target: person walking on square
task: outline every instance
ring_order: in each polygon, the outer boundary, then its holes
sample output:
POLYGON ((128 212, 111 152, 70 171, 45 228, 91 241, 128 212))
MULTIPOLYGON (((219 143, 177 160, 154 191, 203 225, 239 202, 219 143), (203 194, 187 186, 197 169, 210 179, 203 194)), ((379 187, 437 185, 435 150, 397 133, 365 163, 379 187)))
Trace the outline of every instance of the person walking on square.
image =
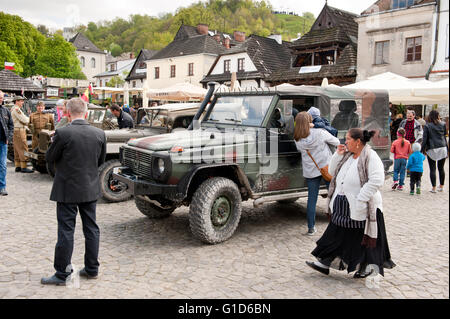
POLYGON ((3 105, 4 93, 0 90, 0 196, 7 196, 8 194, 6 190, 7 159, 8 145, 9 141, 13 138, 14 125, 10 111, 5 107, 3 105))
POLYGON ((72 273, 71 259, 73 250, 75 225, 78 210, 82 221, 85 240, 85 256, 84 261, 85 267, 79 272, 80 276, 91 278, 97 278, 99 265, 98 259, 100 230, 96 222, 96 206, 97 200, 100 196, 100 187, 98 171, 98 167, 104 163, 106 154, 106 140, 104 131, 89 125, 85 118, 87 111, 87 106, 81 98, 73 98, 67 104, 68 113, 70 124, 62 128, 56 130, 52 143, 46 154, 46 159, 49 165, 55 165, 56 171, 50 197, 50 200, 57 202, 58 238, 55 249, 54 266, 56 272, 53 276, 41 279, 41 284, 54 285, 65 285, 67 279, 72 273))
POLYGON ((27 130, 29 121, 29 117, 27 117, 22 109, 25 99, 18 95, 15 99, 15 104, 11 110, 11 115, 14 123, 14 127, 13 142, 14 152, 15 172, 29 173, 33 173, 35 171, 27 168, 28 159, 23 152, 28 151, 27 136, 27 130))
POLYGON ((423 162, 426 158, 421 152, 421 145, 418 143, 414 143, 412 146, 412 152, 413 152, 410 156, 408 160, 407 167, 406 167, 410 172, 410 195, 414 195, 414 191, 416 186, 416 193, 421 195, 421 179, 423 172, 423 162))
POLYGON ((301 152, 302 160, 303 176, 305 177, 308 189, 307 212, 308 230, 307 235, 313 235, 316 233, 315 222, 316 207, 322 175, 314 162, 321 168, 329 164, 332 154, 329 145, 336 146, 340 144, 339 139, 330 134, 328 131, 320 128, 312 128, 312 116, 306 112, 300 112, 296 117, 295 122, 294 137, 297 150, 301 152))
POLYGON ((392 269, 396 265, 391 259, 387 238, 382 207, 382 198, 380 190, 385 180, 383 163, 375 151, 367 144, 376 132, 353 128, 347 132, 345 145, 339 145, 332 157, 329 166, 329 172, 333 177, 330 183, 328 195, 328 210, 331 220, 323 235, 317 242, 317 247, 310 253, 318 259, 314 262, 306 261, 306 265, 328 276, 330 267, 340 270, 345 270, 349 273, 356 271, 353 278, 365 278, 374 271, 384 276, 384 268, 392 269))
POLYGON ((393 142, 391 146, 391 151, 394 155, 394 174, 393 176, 394 182, 392 186, 392 190, 397 189, 402 192, 406 173, 406 167, 408 158, 411 153, 411 145, 409 141, 405 139, 405 131, 403 128, 399 128, 397 132, 398 139, 393 142))
POLYGON ((432 190, 429 192, 436 193, 436 165, 438 166, 440 184, 437 191, 442 192, 443 190, 445 178, 445 171, 444 166, 446 159, 448 156, 448 145, 445 138, 446 126, 444 122, 442 122, 438 110, 431 110, 428 116, 428 121, 425 126, 421 149, 422 153, 426 153, 428 160, 430 171, 430 178, 432 186, 432 190))
POLYGON ((420 123, 420 122, 415 119, 415 111, 413 110, 407 110, 406 120, 405 118, 400 124, 399 127, 405 129, 405 139, 409 141, 410 143, 411 144, 415 142, 421 143, 422 142, 423 134, 423 129, 420 123))

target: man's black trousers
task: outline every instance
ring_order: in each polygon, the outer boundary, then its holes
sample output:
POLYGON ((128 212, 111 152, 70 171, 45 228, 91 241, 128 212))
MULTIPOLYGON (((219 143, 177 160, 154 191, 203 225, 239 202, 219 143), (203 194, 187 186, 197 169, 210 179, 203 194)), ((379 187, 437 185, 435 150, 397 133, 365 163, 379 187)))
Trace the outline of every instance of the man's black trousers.
POLYGON ((96 201, 84 203, 57 203, 58 237, 57 243, 55 249, 54 267, 56 271, 56 276, 62 279, 64 279, 72 273, 71 259, 74 245, 74 234, 76 222, 77 211, 79 210, 82 223, 85 240, 85 256, 84 260, 86 272, 90 275, 97 275, 99 264, 98 260, 100 232, 96 220, 96 201))

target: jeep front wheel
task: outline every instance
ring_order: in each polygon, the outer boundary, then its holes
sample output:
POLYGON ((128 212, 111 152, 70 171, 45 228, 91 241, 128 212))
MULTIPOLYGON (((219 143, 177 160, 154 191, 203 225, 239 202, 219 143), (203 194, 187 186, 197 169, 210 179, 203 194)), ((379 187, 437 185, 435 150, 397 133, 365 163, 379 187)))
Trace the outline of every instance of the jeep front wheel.
POLYGON ((134 197, 136 206, 141 213, 148 217, 152 219, 158 219, 167 217, 171 215, 177 206, 172 203, 165 203, 168 204, 164 206, 156 203, 145 196, 138 195, 134 197))
POLYGON ((242 199, 237 185, 232 181, 226 178, 216 177, 207 180, 201 184, 194 194, 190 207, 189 219, 191 231, 195 237, 206 243, 213 244, 219 243, 225 241, 231 237, 237 228, 241 215, 241 205, 242 199))
POLYGON ((106 162, 102 164, 99 168, 99 177, 101 192, 103 198, 110 202, 121 202, 130 199, 131 194, 127 193, 127 185, 116 180, 112 176, 114 168, 122 166, 119 160, 114 159, 106 162))

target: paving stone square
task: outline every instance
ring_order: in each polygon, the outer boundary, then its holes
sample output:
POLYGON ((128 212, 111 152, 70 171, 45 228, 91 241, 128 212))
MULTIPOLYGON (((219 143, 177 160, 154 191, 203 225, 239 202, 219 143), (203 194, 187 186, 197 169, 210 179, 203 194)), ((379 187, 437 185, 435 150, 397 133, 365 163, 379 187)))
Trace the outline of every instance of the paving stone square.
MULTIPOLYGON (((389 298, 449 298, 449 197, 448 176, 443 193, 431 194, 427 162, 422 182, 422 194, 411 196, 408 189, 402 192, 390 190, 392 179, 388 177, 382 190, 384 213, 391 255, 398 267, 385 271, 385 276, 369 284, 366 279, 353 279, 351 274, 331 270, 330 275, 325 276, 309 268, 304 261, 313 259, 310 253, 327 226, 328 220, 325 214, 326 200, 319 197, 316 226, 318 231, 314 237, 306 236, 306 199, 300 199, 295 204, 283 205, 274 203, 255 209, 251 202, 244 203, 241 221, 233 237, 226 242, 216 245, 206 245, 194 239, 189 230, 188 208, 180 207, 168 219, 150 220, 138 211, 133 200, 120 203, 109 203, 99 200, 97 208, 97 221, 101 230, 100 247, 100 274, 97 280, 79 279, 79 287, 57 287, 40 285, 40 277, 54 274, 53 257, 57 234, 56 203, 49 201, 52 180, 48 175, 36 173, 30 174, 15 173, 12 165, 8 162, 7 187, 10 196, 0 197, 0 298, 58 299, 69 298, 172 298, 281 299, 340 298, 344 299, 389 298)), ((83 268, 84 242, 81 226, 81 220, 78 215, 72 263, 77 270, 83 268)), ((447 177, 449 173, 447 160, 445 167, 447 177)))

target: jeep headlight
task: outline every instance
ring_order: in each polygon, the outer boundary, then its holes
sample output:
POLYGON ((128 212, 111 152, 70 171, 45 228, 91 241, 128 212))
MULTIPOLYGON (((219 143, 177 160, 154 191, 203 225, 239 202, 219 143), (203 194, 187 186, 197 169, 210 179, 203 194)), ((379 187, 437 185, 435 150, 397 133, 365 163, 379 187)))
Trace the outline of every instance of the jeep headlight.
POLYGON ((157 181, 165 183, 168 179, 170 176, 172 169, 172 167, 171 162, 169 157, 161 156, 154 156, 152 160, 152 178, 157 181))
POLYGON ((164 173, 165 169, 165 161, 161 158, 160 157, 157 161, 157 166, 158 170, 161 175, 164 173))

